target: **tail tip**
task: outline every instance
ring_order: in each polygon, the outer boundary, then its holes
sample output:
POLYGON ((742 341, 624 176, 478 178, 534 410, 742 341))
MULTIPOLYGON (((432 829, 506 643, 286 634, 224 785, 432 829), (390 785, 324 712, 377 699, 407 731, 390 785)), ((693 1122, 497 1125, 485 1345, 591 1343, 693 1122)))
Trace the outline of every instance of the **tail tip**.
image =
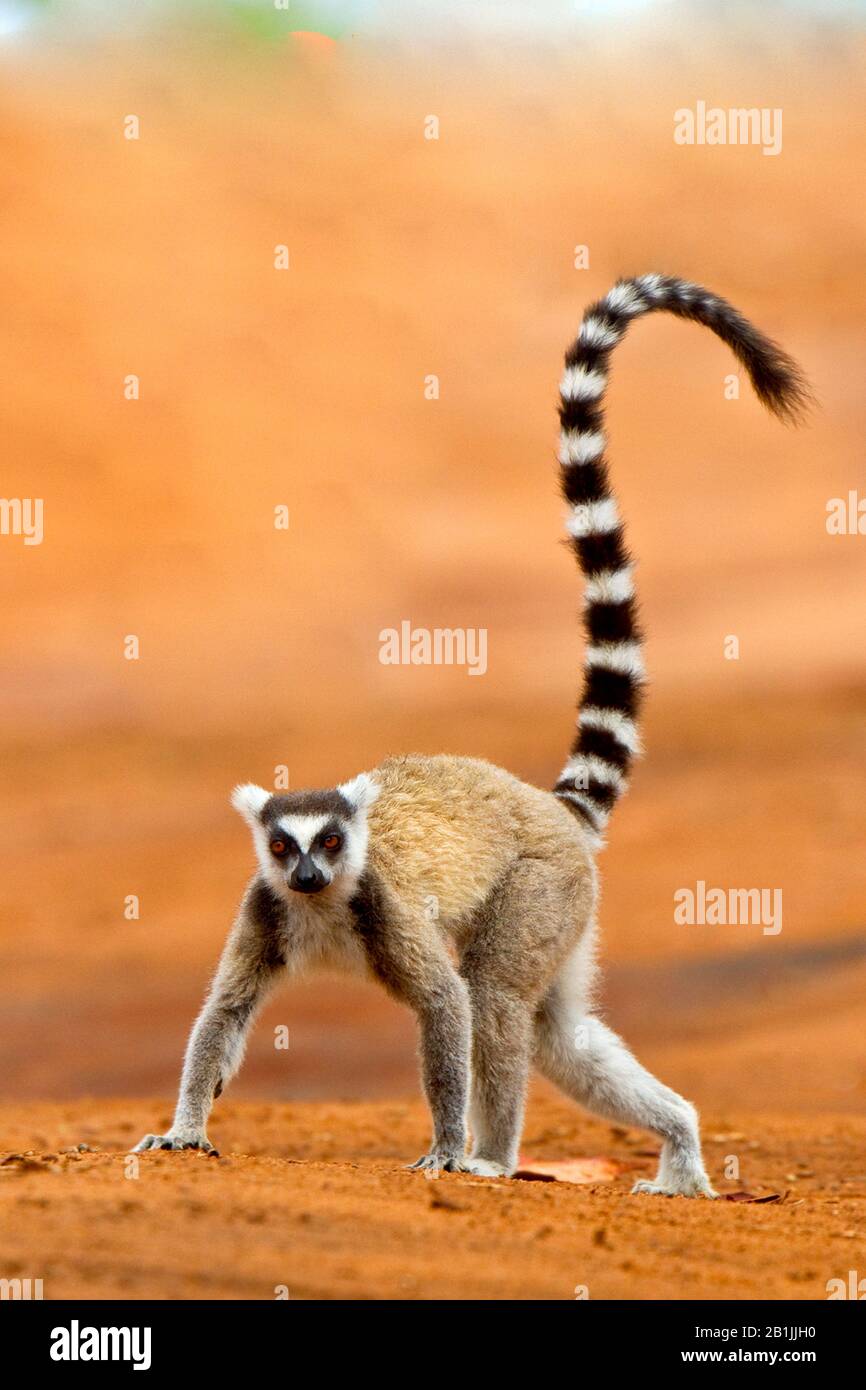
POLYGON ((751 381, 758 398, 775 416, 787 424, 796 426, 802 424, 816 405, 816 397, 808 380, 798 365, 788 354, 773 344, 771 352, 748 364, 751 381))

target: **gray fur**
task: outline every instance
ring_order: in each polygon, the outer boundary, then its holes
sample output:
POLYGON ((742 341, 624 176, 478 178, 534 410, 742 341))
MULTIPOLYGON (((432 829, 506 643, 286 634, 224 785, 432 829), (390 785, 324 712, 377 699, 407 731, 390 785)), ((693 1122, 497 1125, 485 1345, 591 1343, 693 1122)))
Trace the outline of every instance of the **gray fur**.
POLYGON ((213 1149, 205 1131, 212 1103, 241 1065, 250 1023, 285 961, 284 948, 286 914, 272 892, 257 876, 250 884, 228 939, 203 1008, 192 1029, 184 1058, 179 1097, 171 1129, 164 1135, 147 1134, 136 1147, 138 1151, 150 1149, 213 1149))
POLYGON ((260 814, 263 825, 276 826, 283 816, 294 814, 327 814, 339 819, 353 817, 356 809, 338 789, 300 791, 283 795, 273 794, 263 807, 260 814))
POLYGON ((430 1150, 412 1167, 450 1170, 465 1169, 466 1117, 469 1078, 471 1015, 467 989, 434 927, 418 912, 413 913, 395 900, 375 874, 366 874, 349 906, 373 973, 392 995, 415 1010, 419 1025, 422 1080, 434 1123, 430 1150))

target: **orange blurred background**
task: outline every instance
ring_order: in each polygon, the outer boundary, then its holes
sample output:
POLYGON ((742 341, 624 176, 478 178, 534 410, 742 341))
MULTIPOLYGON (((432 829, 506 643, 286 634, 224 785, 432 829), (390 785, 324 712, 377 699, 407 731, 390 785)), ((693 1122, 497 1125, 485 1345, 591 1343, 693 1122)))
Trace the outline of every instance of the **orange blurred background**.
MULTIPOLYGON (((453 751, 487 757, 548 786, 569 744, 581 660, 578 577, 560 538, 555 407, 561 357, 584 308, 621 274, 660 270, 700 280, 726 296, 802 361, 821 404, 797 433, 766 417, 749 393, 725 399, 731 357, 710 334, 660 317, 638 325, 616 354, 609 404, 613 475, 638 561, 652 679, 644 761, 611 825, 602 915, 608 1015, 648 1063, 701 1104, 864 1111, 866 962, 864 537, 827 534, 826 502, 863 486, 862 137, 863 33, 791 7, 661 5, 576 16, 565 26, 475 26, 448 11, 447 34, 357 27, 317 39, 169 13, 133 31, 40 29, 0 47, 2 495, 45 498, 44 544, 1 536, 4 736, 0 1005, 6 1097, 171 1093, 191 1020, 252 864, 248 834, 227 803, 236 780, 272 783, 275 765, 288 764, 292 787, 332 784, 396 751, 453 751), (380 665, 379 631, 407 619, 417 626, 487 628, 488 673, 380 665), (783 108, 783 151, 674 145, 672 113, 695 103, 783 108), (702 879, 710 886, 783 889, 784 929, 675 925, 673 893, 702 879), (140 660, 123 658, 127 634, 140 638, 140 660), (274 247, 289 247, 289 270, 274 270, 274 247), (140 377, 140 400, 124 399, 127 375, 140 377), (123 138, 128 114, 140 117, 140 139, 123 138), (724 659, 726 636, 739 637, 740 660, 724 659), (589 269, 574 269, 575 246, 589 247, 589 269), (427 116, 439 117, 439 140, 423 138, 427 116), (428 375, 439 376, 440 399, 424 399, 428 375), (272 523, 279 504, 291 511, 287 532, 272 523), (123 917, 130 894, 140 898, 140 919, 123 917)), ((363 982, 322 979, 294 984, 267 1008, 233 1094, 273 1098, 391 1095, 416 1089, 412 1019, 363 982), (289 1052, 273 1049, 276 1024, 290 1026, 289 1052)))

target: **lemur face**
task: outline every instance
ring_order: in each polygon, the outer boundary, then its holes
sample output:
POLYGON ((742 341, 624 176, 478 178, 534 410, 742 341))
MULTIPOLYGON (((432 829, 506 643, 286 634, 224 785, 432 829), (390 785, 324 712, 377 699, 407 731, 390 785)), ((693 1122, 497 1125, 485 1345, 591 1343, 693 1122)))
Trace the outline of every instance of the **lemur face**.
POLYGON ((293 894, 316 895, 334 885, 344 887, 351 891, 363 870, 367 846, 367 811, 378 793, 379 787, 368 775, 362 774, 353 781, 333 789, 274 795, 251 783, 237 787, 232 796, 233 803, 250 825, 263 875, 274 890, 285 898, 293 894))

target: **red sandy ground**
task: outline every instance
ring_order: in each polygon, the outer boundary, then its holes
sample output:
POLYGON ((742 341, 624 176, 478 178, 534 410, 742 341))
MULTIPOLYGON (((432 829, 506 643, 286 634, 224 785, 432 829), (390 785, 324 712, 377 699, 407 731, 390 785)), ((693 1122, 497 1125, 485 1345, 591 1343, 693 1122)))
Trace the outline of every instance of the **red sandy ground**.
POLYGON ((866 1131, 863 538, 826 535, 825 502, 861 484, 863 323, 851 289, 862 280, 863 228, 851 212, 863 133, 850 116, 862 91, 861 55, 757 16, 752 31, 628 28, 555 53, 439 55, 397 78, 384 54, 336 44, 326 67, 296 67, 282 51, 174 43, 14 62, 4 74, 2 315, 4 496, 45 496, 46 543, 0 545, 3 742, 0 959, 1 1149, 26 1156, 0 1167, 0 1276, 44 1277, 47 1296, 268 1297, 283 1283, 294 1297, 569 1297, 580 1283, 595 1297, 824 1297, 827 1279, 866 1272, 866 1131), (183 1041, 251 863, 247 834, 227 805, 229 787, 288 763, 293 786, 331 784, 397 750, 481 754, 549 786, 568 746, 580 657, 578 582, 563 547, 555 473, 555 382, 582 307, 621 273, 661 268, 720 289, 803 360, 822 402, 807 431, 791 432, 722 392, 731 358, 707 333, 662 319, 640 324, 618 351, 609 402, 615 478, 637 557, 651 668, 647 752, 603 855, 605 1007, 644 1061, 702 1108, 709 1168, 721 1188, 789 1194, 773 1205, 631 1199, 633 1174, 652 1169, 647 1136, 615 1134, 540 1090, 530 1106, 524 1150, 543 1159, 611 1156, 636 1165, 599 1187, 422 1178, 400 1167, 423 1150, 427 1124, 417 1095, 412 1020, 370 987, 353 981, 294 985, 260 1019, 243 1073, 212 1121, 222 1159, 154 1154, 127 1180, 122 1150, 168 1118, 183 1041), (785 151, 677 149, 671 113, 697 95, 741 105, 745 95, 785 111, 785 151), (487 627, 489 674, 380 666, 377 633, 407 618, 417 625, 487 627), (784 890, 784 931, 673 924, 673 892, 697 882, 784 890), (120 138, 126 112, 142 114, 142 140, 120 138), (427 112, 441 115, 440 142, 420 138, 427 112), (273 246, 290 244, 291 271, 272 270, 273 246), (591 246, 591 271, 572 269, 574 244, 591 246), (141 374, 141 400, 122 399, 126 373, 141 374), (122 658, 126 633, 141 636, 141 661, 122 658), (273 507, 290 505, 290 532, 273 530, 273 507), (436 372, 442 399, 424 401, 424 376, 436 372), (275 1025, 289 1025, 290 1050, 274 1052, 275 1025), (740 1157, 740 1180, 724 1181, 725 1155, 740 1157), (729 633, 740 636, 740 661, 722 657, 729 633), (126 895, 140 897, 140 919, 123 918, 126 895))
POLYGON ((629 1184, 654 1169, 647 1138, 579 1118, 571 1107, 540 1099, 530 1108, 525 1150, 550 1157, 609 1156, 623 1164, 622 1176, 613 1183, 588 1186, 444 1175, 432 1181, 401 1166, 424 1147, 426 1118, 420 1104, 227 1104, 212 1132, 222 1146, 222 1157, 161 1153, 141 1156, 138 1178, 131 1177, 124 1147, 170 1114, 164 1106, 111 1102, 3 1107, 0 1122, 19 1157, 0 1160, 0 1267, 9 1275, 43 1277, 46 1298, 274 1298, 280 1285, 294 1298, 409 1299, 571 1299, 581 1284, 592 1298, 825 1299, 827 1281, 863 1267, 866 1216, 866 1119, 824 1116, 808 1128, 809 1164, 803 1162, 803 1125, 771 1115, 707 1119, 707 1159, 714 1170, 726 1154, 740 1154, 740 1182, 719 1182, 720 1191, 747 1190, 759 1197, 778 1193, 782 1202, 749 1204, 632 1197, 629 1184), (81 1141, 98 1152, 66 1152, 81 1141))

